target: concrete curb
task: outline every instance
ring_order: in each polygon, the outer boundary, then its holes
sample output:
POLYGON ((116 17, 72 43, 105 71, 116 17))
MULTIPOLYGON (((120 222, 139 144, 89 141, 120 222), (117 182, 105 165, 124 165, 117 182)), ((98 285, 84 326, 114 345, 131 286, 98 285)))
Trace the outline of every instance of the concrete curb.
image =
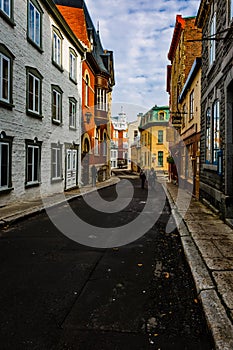
POLYGON ((179 233, 186 258, 191 270, 194 280, 199 299, 201 302, 208 326, 212 334, 216 350, 233 350, 233 326, 227 315, 226 310, 221 302, 221 300, 218 295, 216 286, 206 265, 185 223, 185 221, 179 213, 175 203, 166 186, 163 183, 163 187, 168 199, 170 205, 172 209, 172 215, 175 221, 179 233))

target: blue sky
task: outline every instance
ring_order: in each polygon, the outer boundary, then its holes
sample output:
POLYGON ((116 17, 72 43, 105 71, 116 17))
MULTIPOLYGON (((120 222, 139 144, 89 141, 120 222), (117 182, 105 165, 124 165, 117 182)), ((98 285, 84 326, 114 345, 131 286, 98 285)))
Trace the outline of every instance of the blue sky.
POLYGON ((87 7, 96 28, 99 20, 100 33, 102 44, 105 49, 113 50, 114 54, 114 60, 116 84, 113 91, 113 116, 121 111, 121 105, 128 116, 128 120, 135 120, 138 112, 144 113, 156 104, 159 105, 168 105, 168 95, 166 91, 166 67, 169 63, 167 56, 172 38, 176 15, 180 13, 183 17, 196 16, 200 1, 198 0, 86 0, 87 7))

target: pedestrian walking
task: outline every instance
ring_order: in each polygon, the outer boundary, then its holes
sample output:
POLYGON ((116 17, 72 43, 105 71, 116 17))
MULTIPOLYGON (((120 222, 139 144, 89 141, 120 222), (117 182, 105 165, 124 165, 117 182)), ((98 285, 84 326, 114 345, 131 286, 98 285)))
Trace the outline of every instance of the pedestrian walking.
POLYGON ((148 179, 148 184, 150 188, 154 188, 155 186, 155 184, 156 174, 154 169, 153 166, 149 172, 148 179))
POLYGON ((141 186, 142 189, 144 189, 144 187, 146 179, 146 175, 144 169, 141 169, 140 172, 141 186))
POLYGON ((91 169, 92 177, 92 186, 95 187, 96 185, 97 170, 94 164, 93 165, 91 169))

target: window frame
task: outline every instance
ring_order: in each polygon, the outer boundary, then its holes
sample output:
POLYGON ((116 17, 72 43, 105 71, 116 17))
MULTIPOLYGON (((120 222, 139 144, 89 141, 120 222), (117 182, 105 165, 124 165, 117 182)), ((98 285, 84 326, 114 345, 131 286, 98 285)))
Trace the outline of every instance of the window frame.
POLYGON ((217 160, 218 158, 217 153, 220 149, 220 103, 218 99, 216 99, 213 104, 213 125, 212 132, 213 136, 212 138, 213 152, 212 150, 213 158, 213 164, 216 165, 217 165, 217 160))
POLYGON ((97 88, 96 102, 97 110, 106 111, 107 111, 107 93, 106 89, 101 88, 97 88))
POLYGON ((194 89, 190 92, 189 99, 189 121, 192 121, 194 117, 194 89))
POLYGON ((160 121, 164 121, 165 119, 165 112, 159 112, 158 116, 158 120, 160 121))
POLYGON ((228 16, 229 22, 230 24, 233 20, 233 0, 228 0, 228 16))
POLYGON ((69 128, 75 130, 76 130, 77 126, 77 100, 73 97, 69 97, 69 128), (72 104, 72 114, 71 116, 71 111, 70 107, 72 104), (75 108, 74 115, 73 112, 73 106, 75 108), (73 123, 70 122, 73 121, 73 123))
POLYGON ((0 44, 0 105, 7 108, 11 109, 14 107, 13 104, 13 61, 15 57, 14 56, 10 51, 4 44, 0 44), (3 79, 4 81, 3 74, 3 59, 7 60, 8 64, 7 65, 7 91, 8 97, 7 99, 3 98, 2 99, 3 88, 4 90, 3 83, 3 79))
POLYGON ((0 135, 0 194, 3 193, 9 192, 9 191, 13 190, 12 183, 12 149, 13 137, 6 136, 5 132, 2 132, 0 135), (2 145, 7 145, 7 166, 6 173, 7 171, 6 178, 7 176, 7 181, 6 185, 2 185, 2 145))
POLYGON ((27 40, 37 49, 42 53, 42 21, 43 11, 41 7, 37 1, 35 0, 28 0, 27 15, 27 40), (33 13, 34 17, 34 24, 32 32, 31 31, 31 16, 30 5, 32 5, 34 9, 33 13), (38 13, 39 15, 39 28, 38 30, 39 32, 37 36, 37 22, 35 22, 36 14, 38 13), (39 39, 39 44, 36 40, 36 37, 40 38, 39 39))
POLYGON ((77 55, 74 49, 70 48, 69 49, 69 79, 76 84, 77 84, 77 55))
POLYGON ((209 164, 212 163, 211 142, 212 136, 212 132, 211 127, 212 129, 211 116, 211 109, 209 106, 206 111, 206 115, 205 132, 205 163, 209 164))
POLYGON ((26 161, 25 182, 25 188, 33 187, 38 186, 40 185, 41 177, 41 155, 42 141, 38 141, 37 137, 33 140, 26 139, 25 141, 26 151, 26 161), (32 163, 29 163, 29 149, 32 149, 32 163), (35 150, 38 150, 38 153, 37 166, 36 166, 35 161, 35 150), (30 173, 29 168, 29 164, 31 167, 31 174, 28 173, 30 173), (35 178, 35 169, 37 174, 35 178), (35 166, 37 167, 36 169, 35 166))
POLYGON ((99 134, 100 132, 96 127, 95 131, 94 146, 94 155, 99 155, 99 134))
POLYGON ((86 107, 87 106, 88 108, 89 104, 89 87, 90 79, 88 74, 86 74, 85 77, 85 97, 84 102, 86 107))
POLYGON ((209 41, 209 62, 210 66, 213 64, 216 58, 216 44, 215 40, 216 30, 216 11, 214 11, 212 16, 210 20, 209 28, 210 38, 211 38, 209 41))
POLYGON ((0 16, 6 20, 11 26, 15 26, 13 15, 14 1, 15 0, 7 0, 9 4, 9 12, 4 11, 4 0, 0 0, 0 16))
POLYGON ((158 167, 163 167, 164 165, 164 152, 162 151, 158 151, 158 167), (159 161, 162 159, 162 162, 159 161))
POLYGON ((163 144, 164 134, 163 130, 158 130, 158 144, 163 144))
POLYGON ((51 106, 52 112, 51 110, 52 117, 52 121, 54 124, 61 125, 62 123, 62 98, 63 92, 61 88, 57 85, 52 85, 52 94, 51 99, 52 97, 51 106), (56 104, 54 104, 54 93, 56 94, 56 104), (55 107, 55 118, 54 115, 54 105, 55 107), (58 101, 58 96, 60 96, 60 100, 58 101), (57 115, 57 111, 58 113, 60 115, 57 115), (58 105, 57 103, 58 102, 58 105))
POLYGON ((62 163, 62 146, 60 143, 54 144, 56 143, 52 143, 51 146, 51 182, 57 182, 63 180, 62 163), (55 161, 53 161, 53 151, 55 151, 55 161), (52 167, 55 166, 55 169, 52 167), (53 169, 54 170, 56 171, 54 173, 53 169))
POLYGON ((35 117, 42 118, 42 83, 43 77, 40 73, 36 68, 26 66, 26 111, 27 115, 29 115, 35 117), (32 93, 33 103, 33 109, 30 109, 29 105, 30 103, 30 75, 33 79, 33 89, 32 93), (35 82, 37 81, 39 85, 38 90, 38 100, 36 103, 36 97, 35 82), (34 109, 34 108, 37 104, 38 106, 38 110, 34 109))
POLYGON ((59 70, 63 72, 62 59, 62 53, 63 41, 63 37, 59 29, 53 26, 52 27, 52 62, 59 70), (55 37, 60 40, 60 45, 59 50, 56 46, 56 42, 55 37))

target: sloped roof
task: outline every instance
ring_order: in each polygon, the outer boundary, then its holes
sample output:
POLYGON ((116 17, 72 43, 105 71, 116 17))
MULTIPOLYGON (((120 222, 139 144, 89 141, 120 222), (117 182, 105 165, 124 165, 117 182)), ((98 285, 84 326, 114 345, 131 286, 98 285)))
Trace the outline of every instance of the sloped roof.
POLYGON ((100 38, 99 34, 96 30, 91 18, 84 0, 53 0, 71 28, 74 32, 76 36, 90 48, 91 44, 90 39, 92 35, 93 39, 93 51, 91 52, 101 72, 110 75, 111 73, 105 65, 103 61, 104 57, 110 57, 110 53, 106 50, 103 49, 100 38))

